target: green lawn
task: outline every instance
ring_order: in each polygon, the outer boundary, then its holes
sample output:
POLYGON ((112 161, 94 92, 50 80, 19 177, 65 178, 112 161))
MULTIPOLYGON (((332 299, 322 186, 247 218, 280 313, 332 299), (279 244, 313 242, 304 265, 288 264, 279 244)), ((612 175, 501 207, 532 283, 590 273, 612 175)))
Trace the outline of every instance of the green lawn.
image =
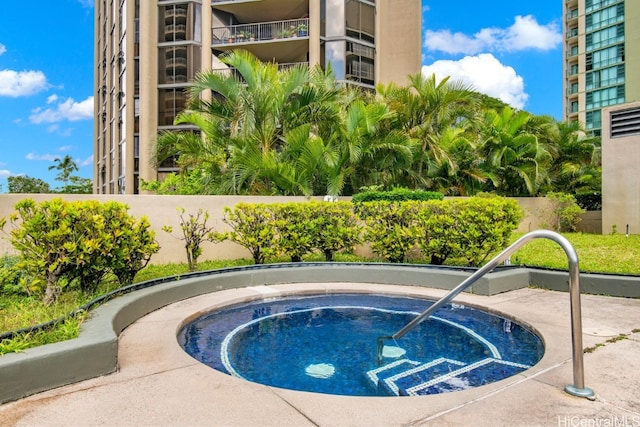
MULTIPOLYGON (((581 272, 596 272, 630 274, 640 274, 640 235, 632 235, 628 237, 624 235, 599 235, 575 233, 564 234, 574 247, 579 257, 581 272)), ((0 294, 0 332, 15 330, 51 320, 70 312, 94 298, 113 289, 114 284, 106 283, 93 295, 85 295, 79 292, 65 292, 58 302, 50 307, 44 307, 39 298, 0 294)), ((511 258, 512 264, 567 269, 567 259, 561 247, 556 243, 547 239, 535 239, 524 246, 511 258)), ((77 318, 71 319, 49 331, 24 336, 11 340, 0 341, 0 354, 22 350, 26 348, 77 337, 84 314, 77 318)), ((188 271, 186 264, 166 264, 164 265, 151 265, 137 274, 135 282, 182 274, 188 271)), ((207 261, 199 264, 199 270, 207 270, 253 264, 250 259, 224 261, 207 261)), ((353 256, 339 254, 335 261, 378 261, 353 256)), ((322 257, 315 255, 305 259, 309 261, 322 261, 322 257)), ((513 235, 514 241, 523 234, 513 235)), ((282 262, 286 259, 279 259, 272 262, 282 262)), ((455 259, 448 263, 455 265, 455 259)), ((414 262, 423 262, 423 260, 414 260, 414 262)))

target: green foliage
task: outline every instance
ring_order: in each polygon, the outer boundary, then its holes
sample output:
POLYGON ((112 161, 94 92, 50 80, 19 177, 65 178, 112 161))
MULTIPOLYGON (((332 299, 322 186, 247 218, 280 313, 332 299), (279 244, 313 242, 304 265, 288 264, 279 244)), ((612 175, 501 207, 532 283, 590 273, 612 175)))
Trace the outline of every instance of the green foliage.
POLYGON ((303 255, 310 253, 314 248, 314 236, 316 235, 317 225, 314 219, 314 212, 310 209, 308 203, 297 203, 282 203, 270 205, 273 215, 275 231, 277 235, 276 244, 274 248, 275 252, 284 254, 290 257, 292 262, 300 262, 303 255))
POLYGON ((93 190, 93 181, 88 178, 84 178, 76 176, 70 176, 66 184, 59 192, 66 194, 92 194, 93 190))
POLYGON ((370 190, 352 195, 352 201, 355 203, 375 201, 383 201, 396 202, 412 200, 418 201, 435 200, 442 200, 444 197, 442 193, 429 191, 417 190, 413 190, 405 188, 397 188, 390 191, 384 191, 370 190))
POLYGON ((224 209, 225 216, 223 221, 232 227, 232 230, 224 235, 219 235, 219 239, 226 238, 243 246, 250 251, 254 260, 255 264, 264 264, 265 258, 276 253, 276 249, 277 240, 273 214, 271 207, 266 204, 255 204, 239 203, 232 208, 226 207, 224 209))
POLYGON ((200 170, 194 170, 192 171, 186 171, 180 174, 172 173, 168 174, 162 181, 152 180, 154 181, 145 181, 141 179, 140 186, 141 190, 153 192, 162 195, 173 195, 177 194, 186 195, 191 195, 206 194, 206 189, 202 179, 204 171, 200 170))
POLYGON ((458 219, 456 215, 452 210, 455 206, 450 202, 437 202, 429 201, 422 206, 418 213, 419 232, 416 242, 418 246, 426 257, 430 259, 430 263, 436 265, 443 265, 448 258, 457 256, 461 251, 461 244, 463 237, 459 234, 465 232, 458 226, 458 219))
POLYGON ((349 202, 332 202, 328 203, 312 203, 308 206, 312 209, 315 225, 314 246, 324 254, 326 261, 333 261, 334 254, 339 251, 349 250, 361 242, 361 230, 356 216, 353 211, 353 205, 349 202))
POLYGON ((365 224, 364 239, 369 242, 372 251, 390 262, 396 263, 405 262, 407 253, 415 246, 418 233, 417 224, 417 214, 422 202, 411 201, 399 203, 385 201, 362 202, 357 205, 357 214, 365 224))
POLYGON ((550 200, 552 205, 551 209, 547 211, 545 218, 545 225, 558 232, 567 231, 571 232, 576 230, 576 226, 581 220, 580 215, 586 211, 577 204, 576 199, 573 195, 562 193, 549 192, 545 197, 550 200))
POLYGON ((580 193, 575 195, 576 202, 580 208, 584 209, 587 211, 600 211, 602 208, 602 194, 599 192, 591 192, 589 193, 580 193))
MULTIPOLYGON (((212 242, 219 241, 218 234, 214 233, 214 227, 207 227, 207 222, 209 218, 209 213, 201 209, 195 214, 189 213, 187 217, 184 216, 185 212, 185 208, 179 208, 180 223, 182 234, 181 240, 185 241, 185 247, 189 271, 197 271, 197 265, 198 259, 202 253, 201 244, 205 241, 210 241, 212 242)), ((173 230, 171 226, 163 226, 162 230, 171 234, 173 230)))
POLYGON ((19 262, 19 257, 15 256, 6 256, 1 258, 0 259, 0 295, 28 295, 28 290, 24 285, 27 280, 25 276, 25 272, 16 266, 19 262))
POLYGON ((39 178, 35 178, 24 175, 22 176, 9 176, 7 179, 9 193, 35 194, 40 193, 53 193, 48 183, 39 178))
POLYGON ((10 233, 10 241, 21 254, 21 259, 17 266, 34 277, 29 286, 30 291, 44 294, 43 301, 47 304, 54 302, 66 286, 78 285, 84 292, 92 292, 107 274, 112 273, 123 283, 132 280, 135 273, 147 264, 152 254, 159 250, 146 218, 136 219, 127 214, 127 205, 115 202, 100 203, 96 201, 85 201, 67 202, 57 198, 37 204, 31 199, 23 199, 14 206, 17 212, 11 215, 10 219, 14 226, 10 233))
POLYGON ((455 199, 438 202, 426 202, 418 213, 420 236, 416 241, 426 257, 430 257, 432 264, 441 265, 449 258, 461 258, 466 260, 467 266, 479 266, 492 254, 508 245, 511 234, 518 226, 522 218, 523 214, 516 201, 499 197, 474 197, 466 199, 455 199))

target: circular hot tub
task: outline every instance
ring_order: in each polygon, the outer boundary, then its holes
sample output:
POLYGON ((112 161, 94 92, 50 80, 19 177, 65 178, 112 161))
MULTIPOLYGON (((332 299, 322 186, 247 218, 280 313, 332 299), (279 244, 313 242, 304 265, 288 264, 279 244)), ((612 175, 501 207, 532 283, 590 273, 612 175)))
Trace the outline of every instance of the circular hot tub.
POLYGON ((209 312, 182 326, 178 334, 178 340, 183 349, 194 358, 215 369, 246 380, 280 388, 341 395, 377 396, 427 395, 467 389, 498 381, 521 372, 535 365, 544 355, 544 345, 538 334, 530 327, 504 316, 460 304, 451 304, 442 308, 399 340, 386 342, 379 360, 377 345, 377 337, 392 335, 432 304, 432 300, 386 295, 336 293, 307 296, 275 298, 244 303, 209 312))

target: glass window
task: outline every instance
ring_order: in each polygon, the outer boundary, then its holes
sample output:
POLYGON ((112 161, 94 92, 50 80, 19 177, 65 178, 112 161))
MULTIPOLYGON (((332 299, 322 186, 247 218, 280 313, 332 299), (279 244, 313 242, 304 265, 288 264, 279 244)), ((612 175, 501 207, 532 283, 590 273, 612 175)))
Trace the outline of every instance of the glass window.
POLYGON ((614 4, 623 2, 623 0, 585 0, 585 8, 586 12, 588 12, 603 8, 604 7, 614 4))
POLYGON ((178 4, 174 5, 161 6, 159 9, 159 42, 169 42, 193 40, 193 25, 187 25, 188 21, 188 4, 178 4))
POLYGON ((625 82, 625 73, 624 64, 612 67, 606 68, 587 73, 586 76, 586 89, 596 89, 601 87, 613 85, 625 82))
POLYGON ((624 85, 619 85, 608 88, 592 91, 586 93, 586 109, 590 109, 606 107, 606 106, 619 104, 625 102, 624 89, 624 85))
POLYGON ((335 75, 337 81, 345 80, 346 76, 345 62, 346 52, 346 42, 343 40, 338 40, 336 41, 327 41, 324 48, 325 54, 325 67, 331 67, 335 75))
POLYGON ((159 70, 164 70, 164 72, 159 74, 159 84, 183 84, 189 81, 193 78, 200 68, 200 53, 201 47, 197 45, 186 45, 182 44, 180 45, 161 47, 159 49, 158 62, 159 70))
POLYGON ((624 23, 623 23, 598 31, 596 31, 586 35, 585 40, 586 44, 585 49, 587 52, 612 44, 624 41, 624 23))
POLYGON ((624 21, 624 3, 620 3, 597 11, 586 15, 585 19, 586 31, 591 31, 624 21))
POLYGON ((173 122, 177 114, 185 108, 187 97, 184 88, 164 88, 159 90, 158 126, 173 126, 173 122))
POLYGON ((625 57, 624 54, 624 47, 623 43, 609 48, 587 53, 585 57, 586 65, 586 70, 589 71, 593 69, 602 68, 617 63, 624 62, 625 57))
POLYGON ((601 128, 602 124, 601 117, 601 110, 596 110, 594 111, 590 111, 586 113, 586 122, 585 124, 587 129, 597 129, 601 128))

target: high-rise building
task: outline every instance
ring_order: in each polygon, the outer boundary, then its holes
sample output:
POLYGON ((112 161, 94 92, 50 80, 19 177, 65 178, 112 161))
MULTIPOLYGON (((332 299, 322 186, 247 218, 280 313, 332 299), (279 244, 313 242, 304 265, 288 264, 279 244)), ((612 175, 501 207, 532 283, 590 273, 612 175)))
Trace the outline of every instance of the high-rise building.
POLYGON ((564 15, 564 120, 569 121, 578 121, 584 124, 588 132, 594 135, 600 135, 602 131, 602 108, 627 102, 640 100, 640 0, 563 0, 564 15))
POLYGON ((163 0, 96 0, 95 15, 95 56, 94 193, 138 194, 140 179, 154 180, 175 169, 175 165, 169 162, 156 168, 151 165, 151 149, 159 130, 174 129, 173 120, 186 103, 185 90, 196 73, 203 69, 221 69, 225 67, 217 57, 228 50, 243 48, 265 61, 274 61, 282 66, 301 63, 326 67, 330 64, 339 81, 374 89, 376 83, 396 82, 405 85, 407 76, 421 71, 421 2, 417 0, 163 0))

